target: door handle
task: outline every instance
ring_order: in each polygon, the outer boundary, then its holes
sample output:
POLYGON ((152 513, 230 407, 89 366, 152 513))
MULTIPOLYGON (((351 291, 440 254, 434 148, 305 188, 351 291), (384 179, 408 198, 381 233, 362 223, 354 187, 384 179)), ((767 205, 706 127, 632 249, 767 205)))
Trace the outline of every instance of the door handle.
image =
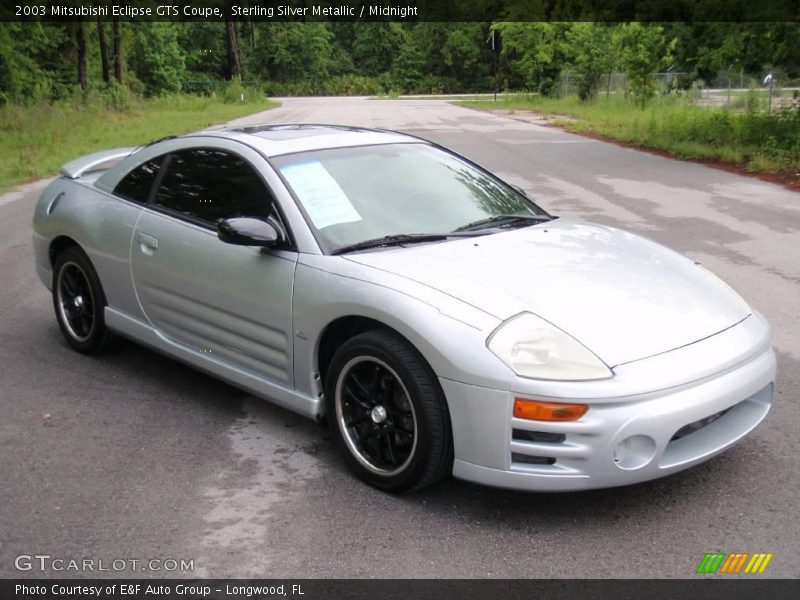
POLYGON ((140 245, 140 248, 143 253, 148 255, 152 255, 154 251, 158 248, 158 241, 155 237, 139 232, 141 233, 137 233, 137 240, 140 245))

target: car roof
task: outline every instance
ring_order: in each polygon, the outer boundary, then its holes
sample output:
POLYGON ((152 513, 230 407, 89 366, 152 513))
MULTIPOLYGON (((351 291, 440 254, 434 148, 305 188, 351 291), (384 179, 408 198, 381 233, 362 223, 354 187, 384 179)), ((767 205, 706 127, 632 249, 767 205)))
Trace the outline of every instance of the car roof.
POLYGON ((258 150, 267 156, 271 157, 300 152, 325 149, 368 145, 422 142, 419 138, 394 131, 337 125, 313 124, 269 124, 263 125, 215 129, 187 135, 182 137, 205 136, 222 137, 242 142, 258 150))
POLYGON ((142 162, 161 154, 207 144, 209 138, 216 138, 245 144, 268 158, 301 152, 336 148, 407 143, 431 143, 415 136, 387 130, 335 125, 309 124, 270 124, 246 127, 224 127, 176 136, 169 136, 137 148, 121 148, 87 156, 66 165, 62 171, 65 176, 75 179, 83 172, 101 159, 126 157, 110 167, 96 179, 94 186, 110 193, 122 177, 142 162))

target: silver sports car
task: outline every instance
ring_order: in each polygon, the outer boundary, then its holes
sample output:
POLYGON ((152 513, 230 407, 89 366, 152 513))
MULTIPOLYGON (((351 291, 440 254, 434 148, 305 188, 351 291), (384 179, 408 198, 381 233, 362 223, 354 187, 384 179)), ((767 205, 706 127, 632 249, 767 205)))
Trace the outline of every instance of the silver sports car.
POLYGON ((701 265, 641 237, 608 227, 550 215, 521 192, 463 157, 422 139, 389 131, 318 125, 276 125, 208 131, 85 156, 66 165, 38 201, 33 222, 37 273, 52 294, 57 321, 69 345, 83 354, 101 352, 127 337, 308 417, 326 420, 348 464, 360 478, 381 489, 398 492, 424 487, 448 475, 493 486, 542 491, 574 490, 624 485, 664 476, 710 459, 752 431, 769 412, 776 369, 768 323, 730 288, 701 265))

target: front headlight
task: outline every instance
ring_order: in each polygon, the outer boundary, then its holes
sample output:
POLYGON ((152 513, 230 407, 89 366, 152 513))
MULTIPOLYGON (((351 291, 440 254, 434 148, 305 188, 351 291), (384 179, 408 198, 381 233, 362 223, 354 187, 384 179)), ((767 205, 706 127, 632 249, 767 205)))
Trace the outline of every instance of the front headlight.
POLYGON ((506 321, 497 328, 487 340, 487 348, 521 378, 574 381, 605 379, 613 376, 611 370, 587 348, 568 334, 546 321, 530 313, 523 313, 506 321))

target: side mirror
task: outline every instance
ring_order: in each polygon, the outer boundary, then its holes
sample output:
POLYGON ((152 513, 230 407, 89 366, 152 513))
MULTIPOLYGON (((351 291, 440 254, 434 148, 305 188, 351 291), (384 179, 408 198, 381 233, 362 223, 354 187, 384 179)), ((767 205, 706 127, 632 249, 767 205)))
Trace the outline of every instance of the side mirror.
POLYGON ((217 223, 217 231, 219 239, 228 244, 249 246, 272 247, 283 241, 283 236, 272 223, 260 219, 245 217, 235 217, 237 218, 221 219, 217 223))

